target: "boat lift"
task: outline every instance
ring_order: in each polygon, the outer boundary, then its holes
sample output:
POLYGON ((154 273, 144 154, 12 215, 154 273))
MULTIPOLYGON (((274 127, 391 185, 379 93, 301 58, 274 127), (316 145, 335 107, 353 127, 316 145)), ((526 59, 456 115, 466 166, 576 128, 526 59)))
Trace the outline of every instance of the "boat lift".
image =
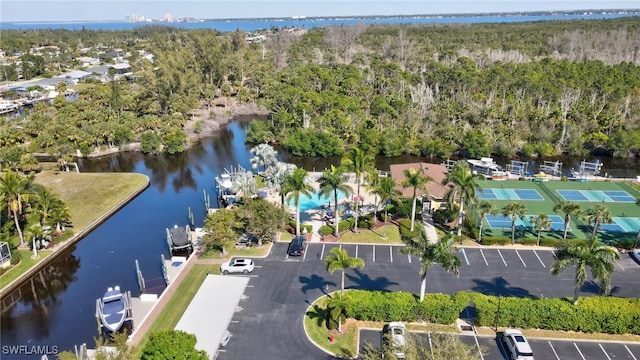
POLYGON ((588 162, 584 160, 580 164, 578 171, 575 171, 573 168, 571 171, 572 176, 576 178, 585 179, 589 176, 598 176, 601 170, 603 164, 598 159, 594 162, 588 162))
MULTIPOLYGON (((124 308, 126 312, 125 317, 125 322, 130 322, 133 328, 133 311, 132 306, 131 295, 130 291, 127 291, 123 293, 124 295, 124 308)), ((101 317, 102 312, 103 314, 103 307, 102 302, 100 297, 96 301, 96 314, 95 314, 97 322, 98 330, 98 334, 105 334, 109 332, 109 331, 106 327, 102 322, 101 317)))
POLYGON ((525 162, 521 161, 511 160, 510 164, 506 165, 507 172, 514 175, 521 176, 526 176, 529 174, 528 165, 529 167, 529 162, 525 162))
POLYGON ((562 166, 563 164, 559 161, 543 161, 545 162, 541 165, 540 166, 540 172, 550 175, 555 176, 560 176, 562 173, 562 166))

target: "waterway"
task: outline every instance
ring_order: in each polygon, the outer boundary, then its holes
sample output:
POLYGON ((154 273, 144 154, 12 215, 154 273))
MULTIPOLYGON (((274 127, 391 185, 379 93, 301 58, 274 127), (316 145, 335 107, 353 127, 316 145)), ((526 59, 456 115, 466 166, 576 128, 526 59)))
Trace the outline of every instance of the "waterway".
MULTIPOLYGON (((163 290, 161 275, 161 254, 169 255, 165 238, 165 228, 175 224, 184 225, 188 223, 188 208, 193 211, 196 226, 201 226, 204 218, 204 191, 212 195, 212 206, 216 207, 214 178, 232 166, 241 165, 249 170, 251 154, 245 140, 246 121, 236 121, 223 128, 217 136, 203 140, 190 150, 178 155, 145 156, 138 153, 124 153, 96 159, 84 159, 79 164, 82 172, 133 172, 145 174, 150 178, 150 187, 11 295, 3 299, 0 331, 2 348, 1 359, 21 359, 25 356, 11 356, 5 352, 7 346, 16 345, 54 347, 59 350, 68 350, 83 343, 93 346, 98 333, 95 317, 95 302, 109 286, 119 285, 123 290, 131 290, 134 297, 139 295, 135 274, 135 260, 138 260, 148 286, 158 293, 163 290)), ((615 176, 635 177, 640 174, 640 159, 622 160, 599 158, 604 163, 603 171, 615 176)), ((319 158, 295 158, 280 151, 282 160, 294 163, 310 171, 320 171, 330 165, 339 163, 339 157, 319 158)), ((377 158, 377 169, 388 170, 389 164, 421 161, 439 163, 443 160, 408 156, 394 158, 377 158)), ((561 158, 565 171, 578 166, 582 158, 561 158)), ((498 162, 504 165, 509 160, 497 158, 498 162)), ((530 169, 538 169, 533 162, 530 169)), ((585 158, 591 162, 595 158, 585 158)), ((91 201, 88 193, 86 201, 91 201)))

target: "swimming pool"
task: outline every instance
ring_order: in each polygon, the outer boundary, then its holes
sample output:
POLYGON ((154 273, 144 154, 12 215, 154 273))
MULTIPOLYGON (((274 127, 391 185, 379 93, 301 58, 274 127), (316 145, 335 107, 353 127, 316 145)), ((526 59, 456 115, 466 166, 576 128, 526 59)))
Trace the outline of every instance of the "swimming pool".
MULTIPOLYGON (((334 198, 333 193, 328 199, 319 194, 314 192, 311 197, 302 194, 299 199, 300 203, 300 212, 306 211, 312 209, 319 209, 323 206, 329 204, 330 201, 333 204, 334 198)), ((346 198, 346 194, 344 192, 338 191, 338 201, 346 198)), ((295 207, 294 199, 291 199, 287 202, 289 206, 295 207)), ((336 205, 332 204, 332 207, 336 205)))

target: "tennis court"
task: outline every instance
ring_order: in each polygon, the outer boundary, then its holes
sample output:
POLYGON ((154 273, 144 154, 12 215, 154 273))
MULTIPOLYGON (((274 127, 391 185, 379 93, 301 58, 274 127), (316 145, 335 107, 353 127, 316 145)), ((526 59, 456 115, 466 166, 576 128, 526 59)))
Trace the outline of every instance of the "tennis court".
POLYGON ((521 200, 538 201, 542 201, 545 199, 534 189, 514 189, 492 188, 484 188, 482 192, 477 193, 478 198, 484 200, 521 200))
POLYGON ((637 233, 640 229, 640 218, 622 217, 613 217, 613 222, 610 224, 600 224, 600 231, 605 232, 616 232, 633 233, 637 233))
POLYGON ((563 199, 568 201, 589 202, 612 202, 635 203, 636 199, 625 191, 595 190, 555 190, 563 199))
MULTIPOLYGON (((487 215, 486 218, 490 228, 502 229, 511 228, 511 223, 512 219, 510 216, 498 215, 487 215)), ((562 216, 556 215, 547 215, 551 221, 551 225, 550 230, 557 231, 564 231, 564 220, 562 216)), ((515 223, 517 228, 534 229, 532 219, 536 215, 525 215, 524 219, 517 218, 515 223)), ((567 231, 572 231, 570 226, 567 231)))

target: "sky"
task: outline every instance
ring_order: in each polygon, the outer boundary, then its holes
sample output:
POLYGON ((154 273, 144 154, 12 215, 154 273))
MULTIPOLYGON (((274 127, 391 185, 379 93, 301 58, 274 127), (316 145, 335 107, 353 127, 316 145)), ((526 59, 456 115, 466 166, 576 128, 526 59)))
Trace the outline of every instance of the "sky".
POLYGON ((98 21, 115 20, 124 21, 127 14, 139 15, 152 19, 161 19, 165 12, 169 12, 175 17, 192 17, 201 19, 252 18, 307 16, 346 16, 444 14, 523 11, 561 10, 614 9, 633 9, 640 10, 640 0, 494 0, 490 1, 476 0, 408 0, 382 0, 299 0, 291 1, 269 0, 190 0, 182 1, 166 0, 0 0, 0 22, 98 21))

